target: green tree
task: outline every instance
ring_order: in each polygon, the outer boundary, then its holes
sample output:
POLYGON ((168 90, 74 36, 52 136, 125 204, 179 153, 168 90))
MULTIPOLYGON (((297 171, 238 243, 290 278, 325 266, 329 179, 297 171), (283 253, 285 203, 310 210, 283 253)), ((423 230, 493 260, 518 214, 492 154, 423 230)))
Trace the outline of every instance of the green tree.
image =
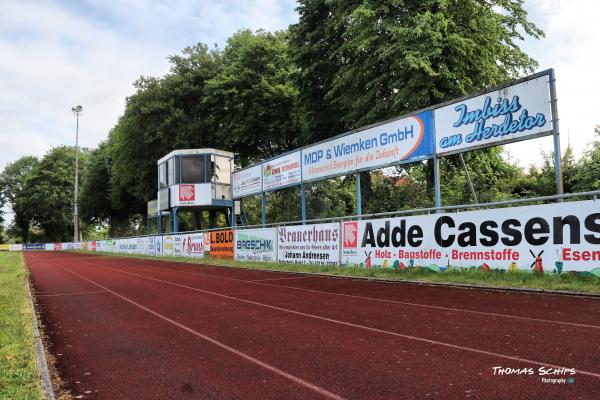
POLYGON ((0 176, 0 195, 10 207, 13 214, 13 224, 15 228, 10 231, 18 234, 23 242, 29 241, 29 229, 32 218, 32 210, 24 206, 22 199, 27 199, 27 194, 24 190, 26 179, 39 162, 37 158, 33 156, 24 156, 14 162, 7 165, 0 176))
POLYGON ((131 216, 145 214, 146 202, 156 196, 156 188, 157 160, 171 151, 178 148, 221 147, 215 135, 215 129, 209 123, 211 110, 203 104, 206 82, 217 74, 221 66, 221 57, 219 51, 209 51, 205 45, 199 44, 183 50, 183 55, 170 56, 171 72, 162 78, 141 77, 135 84, 137 92, 127 99, 125 112, 109 135, 110 161, 111 159, 110 185, 111 206, 121 214, 131 216))
MULTIPOLYGON (((44 230, 44 239, 48 241, 57 242, 72 240, 73 226, 73 208, 75 161, 75 148, 66 146, 61 146, 49 150, 45 155, 31 170, 27 175, 21 192, 16 199, 32 217, 32 225, 44 230)), ((82 150, 80 154, 80 167, 85 171, 86 157, 86 151, 82 150)))
POLYGON ((573 179, 573 190, 577 192, 586 191, 600 190, 600 124, 595 129, 596 139, 591 144, 589 149, 584 154, 579 163, 573 179))
POLYGON ((249 160, 255 161, 278 155, 299 145, 298 139, 302 126, 301 116, 298 111, 298 91, 294 83, 296 68, 292 62, 288 48, 288 36, 286 32, 271 33, 262 31, 241 30, 228 39, 227 44, 223 52, 223 67, 216 76, 208 81, 206 96, 203 101, 211 110, 212 126, 216 127, 221 146, 236 153, 238 164, 246 165, 249 160))
POLYGON ((518 43, 525 34, 538 39, 544 33, 530 22, 520 0, 424 0, 388 1, 352 0, 299 0, 299 22, 291 27, 292 53, 299 68, 300 99, 307 111, 308 128, 313 140, 326 138, 352 128, 376 122, 485 88, 533 70, 538 64, 518 47, 518 43))

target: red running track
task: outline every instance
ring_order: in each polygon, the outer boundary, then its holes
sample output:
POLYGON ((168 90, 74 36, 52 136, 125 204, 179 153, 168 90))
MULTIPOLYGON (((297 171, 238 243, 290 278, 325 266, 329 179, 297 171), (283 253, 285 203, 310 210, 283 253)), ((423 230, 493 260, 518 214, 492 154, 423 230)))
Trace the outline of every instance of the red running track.
POLYGON ((25 253, 46 332, 62 378, 76 398, 115 399, 395 399, 412 398, 557 399, 595 399, 600 398, 600 299, 504 292, 365 281, 137 259, 62 253, 25 253), (539 376, 539 368, 574 368, 577 373, 539 376), (532 374, 494 375, 494 367, 532 370, 532 374), (573 378, 573 383, 544 383, 541 378, 573 378))

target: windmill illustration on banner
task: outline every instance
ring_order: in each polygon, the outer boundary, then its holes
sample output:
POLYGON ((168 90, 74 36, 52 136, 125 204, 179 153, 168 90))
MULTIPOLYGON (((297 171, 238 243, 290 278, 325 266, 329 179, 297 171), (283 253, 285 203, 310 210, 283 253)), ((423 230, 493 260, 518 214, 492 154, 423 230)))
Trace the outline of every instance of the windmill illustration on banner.
POLYGON ((539 251, 541 252, 536 256, 532 250, 528 250, 534 259, 535 260, 531 263, 530 268, 534 268, 535 266, 535 272, 542 273, 544 272, 543 268, 542 259, 541 257, 544 252, 544 250, 539 251))

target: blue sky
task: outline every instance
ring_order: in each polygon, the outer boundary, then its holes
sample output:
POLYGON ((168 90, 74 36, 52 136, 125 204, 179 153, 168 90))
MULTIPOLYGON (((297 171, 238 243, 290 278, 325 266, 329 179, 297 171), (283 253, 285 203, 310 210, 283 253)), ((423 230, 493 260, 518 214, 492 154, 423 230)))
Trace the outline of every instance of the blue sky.
MULTIPOLYGON (((42 156, 49 148, 62 144, 74 144, 75 119, 70 110, 77 103, 84 107, 80 128, 81 145, 93 147, 105 138, 123 111, 125 98, 133 92, 132 83, 141 75, 162 75, 168 71, 167 56, 198 42, 223 45, 227 37, 241 28, 274 30, 283 29, 297 21, 296 2, 289 0, 184 0, 180 1, 160 0, 89 0, 77 1, 55 0, 0 0, 0 7, 0 129, 0 171, 9 162, 28 154, 42 156)), ((531 19, 546 32, 547 37, 541 41, 527 40, 522 47, 540 62, 540 69, 556 68, 560 120, 563 148, 567 145, 567 132, 577 154, 593 139, 593 129, 600 121, 598 94, 600 87, 598 39, 600 35, 600 4, 592 0, 530 0, 525 3, 531 19)), ((539 162, 540 151, 552 151, 551 137, 507 146, 512 156, 524 166, 539 162)))

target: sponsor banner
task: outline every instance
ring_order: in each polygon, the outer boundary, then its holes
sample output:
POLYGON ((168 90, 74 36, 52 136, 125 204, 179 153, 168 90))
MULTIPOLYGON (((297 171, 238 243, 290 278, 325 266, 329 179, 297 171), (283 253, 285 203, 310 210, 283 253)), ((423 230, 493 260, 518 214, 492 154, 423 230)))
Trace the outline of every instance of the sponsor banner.
POLYGON ((212 204, 212 186, 209 182, 208 184, 184 184, 174 185, 170 187, 171 192, 170 197, 171 202, 170 207, 202 205, 208 205, 212 204))
POLYGON ((433 154, 433 134, 432 113, 428 111, 409 117, 383 124, 312 146, 302 150, 302 180, 307 181, 330 176, 343 175, 359 170, 381 168, 402 161, 433 154))
POLYGON ((100 241, 96 241, 96 251, 101 252, 105 252, 106 250, 106 240, 98 240, 100 241))
POLYGON ((163 237, 161 236, 150 236, 147 240, 147 255, 154 256, 162 256, 164 255, 163 248, 163 237))
POLYGON ((174 256, 180 257, 182 255, 181 246, 182 239, 181 235, 175 235, 173 239, 174 239, 174 256))
POLYGON ((545 75, 538 78, 504 88, 462 101, 451 104, 435 110, 436 150, 438 154, 464 150, 477 146, 489 146, 524 139, 528 137, 550 134, 552 130, 549 82, 549 76, 545 75))
POLYGON ((262 171, 261 165, 257 165, 244 170, 233 173, 233 185, 232 183, 233 197, 236 198, 259 193, 262 191, 262 171))
POLYGON ((45 251, 54 251, 54 244, 52 243, 49 243, 45 244, 45 251))
POLYGON ((362 221, 343 222, 342 264, 367 267, 408 268, 415 266, 427 267, 437 270, 443 270, 449 267, 477 267, 508 270, 518 269, 548 272, 590 271, 600 276, 600 202, 583 201, 464 212, 460 213, 427 215, 362 221))
POLYGON ((175 236, 173 235, 165 235, 163 238, 163 255, 166 256, 175 256, 175 236))
POLYGON ((205 253, 210 253, 210 249, 211 239, 210 233, 205 233, 204 236, 204 249, 205 253))
POLYGON ((339 265, 339 239, 340 235, 338 222, 325 224, 290 226, 278 227, 278 243, 277 258, 279 262, 306 264, 329 265, 339 265))
POLYGON ((8 244, 0 244, 0 251, 9 251, 10 247, 8 244))
POLYGON ((180 248, 180 253, 182 257, 200 258, 204 257, 204 233, 195 233, 193 234, 189 234, 181 235, 180 248))
POLYGON ((233 231, 229 229, 229 230, 210 231, 210 256, 213 258, 234 258, 234 254, 233 231))
POLYGON ((26 243, 28 244, 23 244, 23 250, 26 251, 44 251, 45 249, 45 244, 41 243, 26 243))
POLYGON ((134 238, 135 243, 135 247, 133 249, 133 253, 138 254, 144 255, 147 254, 147 237, 139 237, 135 239, 134 238))
POLYGON ((302 178, 301 171, 301 151, 297 151, 269 161, 262 164, 262 168, 263 190, 271 190, 286 186, 300 183, 302 178))
POLYGON ((54 251, 60 251, 64 248, 62 248, 62 243, 55 243, 54 246, 54 251))
POLYGON ((91 251, 96 252, 97 250, 97 241, 93 241, 91 242, 90 243, 91 248, 90 246, 91 251))
POLYGON ((258 229, 236 230, 234 233, 234 252, 236 260, 248 261, 277 262, 277 228, 266 228, 264 229, 258 229))
POLYGON ((21 244, 10 244, 9 247, 9 251, 22 251, 23 249, 23 245, 21 244))

